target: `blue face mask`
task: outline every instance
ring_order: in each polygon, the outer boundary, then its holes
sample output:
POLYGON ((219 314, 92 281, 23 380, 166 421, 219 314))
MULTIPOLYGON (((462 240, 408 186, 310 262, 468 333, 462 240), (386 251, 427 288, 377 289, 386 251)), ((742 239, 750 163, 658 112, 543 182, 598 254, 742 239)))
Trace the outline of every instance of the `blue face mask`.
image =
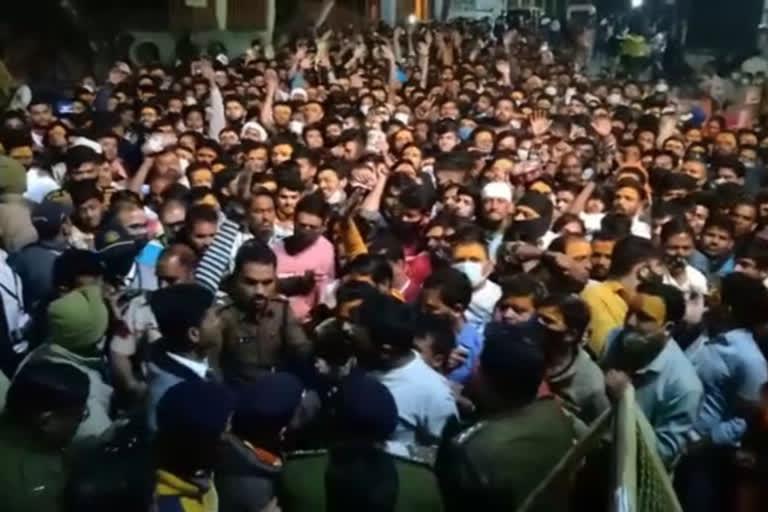
POLYGON ((467 140, 471 137, 472 133, 475 130, 471 127, 467 126, 463 126, 459 128, 459 136, 462 141, 466 141, 467 140))

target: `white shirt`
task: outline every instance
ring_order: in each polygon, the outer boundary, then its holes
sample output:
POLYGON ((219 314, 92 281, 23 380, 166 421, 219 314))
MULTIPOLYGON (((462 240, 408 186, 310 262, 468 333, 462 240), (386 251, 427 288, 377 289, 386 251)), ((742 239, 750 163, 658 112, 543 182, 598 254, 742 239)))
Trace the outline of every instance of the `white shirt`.
POLYGON ((500 286, 490 280, 486 280, 481 287, 474 291, 468 308, 465 314, 467 321, 475 326, 483 333, 484 327, 492 318, 494 309, 502 294, 500 286))
MULTIPOLYGON (((587 234, 592 235, 600 231, 602 221, 606 214, 604 213, 595 213, 591 214, 582 212, 579 216, 582 221, 584 222, 587 234)), ((641 221, 636 217, 632 219, 631 232, 632 235, 648 239, 651 239, 651 229, 647 222, 641 221)))
POLYGON ((179 355, 171 352, 167 352, 168 356, 180 364, 184 366, 189 369, 202 378, 205 379, 207 373, 209 369, 209 364, 208 366, 207 360, 201 361, 196 361, 179 355))
POLYGON ((396 402, 399 418, 397 427, 390 440, 407 444, 436 444, 448 419, 459 414, 447 379, 426 364, 418 353, 414 351, 414 359, 403 366, 386 372, 374 372, 374 376, 390 390, 396 402))

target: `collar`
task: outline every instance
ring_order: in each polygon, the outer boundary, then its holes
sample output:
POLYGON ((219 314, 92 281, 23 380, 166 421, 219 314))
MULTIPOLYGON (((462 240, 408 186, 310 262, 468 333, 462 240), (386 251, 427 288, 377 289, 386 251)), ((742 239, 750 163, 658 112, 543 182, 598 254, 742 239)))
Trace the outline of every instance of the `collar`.
POLYGON ((206 374, 209 369, 209 364, 208 366, 207 360, 202 362, 193 360, 171 352, 167 352, 168 357, 172 359, 192 371, 201 378, 205 378, 206 374))
POLYGON ((675 340, 668 339, 664 347, 650 363, 644 367, 636 371, 636 375, 644 375, 650 373, 661 374, 665 366, 671 350, 670 345, 675 340))

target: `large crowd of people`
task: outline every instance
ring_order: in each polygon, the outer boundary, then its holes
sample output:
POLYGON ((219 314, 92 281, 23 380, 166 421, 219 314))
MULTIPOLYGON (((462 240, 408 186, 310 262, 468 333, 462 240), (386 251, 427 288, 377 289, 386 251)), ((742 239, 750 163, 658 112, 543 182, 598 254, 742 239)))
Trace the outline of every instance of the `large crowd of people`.
MULTIPOLYGON (((727 511, 750 481, 761 481, 768 467, 768 288, 768 179, 768 127, 758 122, 736 129, 723 118, 723 107, 701 90, 684 97, 664 82, 641 82, 629 75, 586 76, 576 63, 579 49, 562 42, 543 44, 541 32, 501 24, 462 22, 329 31, 297 36, 280 48, 256 44, 241 56, 214 55, 169 66, 116 62, 107 77, 84 77, 69 99, 32 98, 0 115, 0 399, 0 508, 8 512, 424 511, 515 510, 570 451, 588 427, 621 400, 629 385, 655 436, 655 445, 686 511, 727 511)), ((587 465, 599 478, 568 475, 540 496, 532 510, 606 509, 611 468, 597 457, 587 465), (587 482, 597 481, 588 508, 576 504, 587 482)))

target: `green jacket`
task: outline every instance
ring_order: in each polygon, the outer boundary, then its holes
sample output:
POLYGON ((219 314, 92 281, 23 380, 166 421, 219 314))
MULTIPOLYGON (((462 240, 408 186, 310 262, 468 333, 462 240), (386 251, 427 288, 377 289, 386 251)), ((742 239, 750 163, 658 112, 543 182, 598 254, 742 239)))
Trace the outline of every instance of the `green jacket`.
MULTIPOLYGON (((279 487, 279 503, 283 512, 323 512, 327 509, 326 502, 326 480, 332 455, 328 450, 316 450, 289 454, 285 462, 279 487)), ((402 456, 384 452, 385 448, 379 448, 376 453, 385 455, 384 459, 393 463, 394 472, 396 476, 393 490, 396 494, 393 511, 398 512, 439 512, 443 510, 442 501, 436 479, 431 467, 426 461, 415 456, 402 456)), ((367 475, 374 482, 378 482, 377 475, 367 475)), ((366 479, 366 475, 355 475, 357 480, 366 479)), ((364 486, 366 492, 371 488, 364 486)))
MULTIPOLYGON (((540 399, 520 410, 480 422, 444 442, 439 451, 435 470, 438 476, 448 511, 468 511, 482 503, 484 511, 512 511, 516 509, 566 454, 576 439, 573 423, 564 413, 555 398, 540 399)), ((537 503, 532 510, 566 512, 568 497, 568 478, 561 478, 544 495, 544 503, 537 503)))
POLYGON ((0 479, 0 508, 5 512, 57 512, 59 508, 57 501, 66 479, 64 452, 51 450, 31 440, 29 433, 10 423, 6 417, 0 415, 0 479))

